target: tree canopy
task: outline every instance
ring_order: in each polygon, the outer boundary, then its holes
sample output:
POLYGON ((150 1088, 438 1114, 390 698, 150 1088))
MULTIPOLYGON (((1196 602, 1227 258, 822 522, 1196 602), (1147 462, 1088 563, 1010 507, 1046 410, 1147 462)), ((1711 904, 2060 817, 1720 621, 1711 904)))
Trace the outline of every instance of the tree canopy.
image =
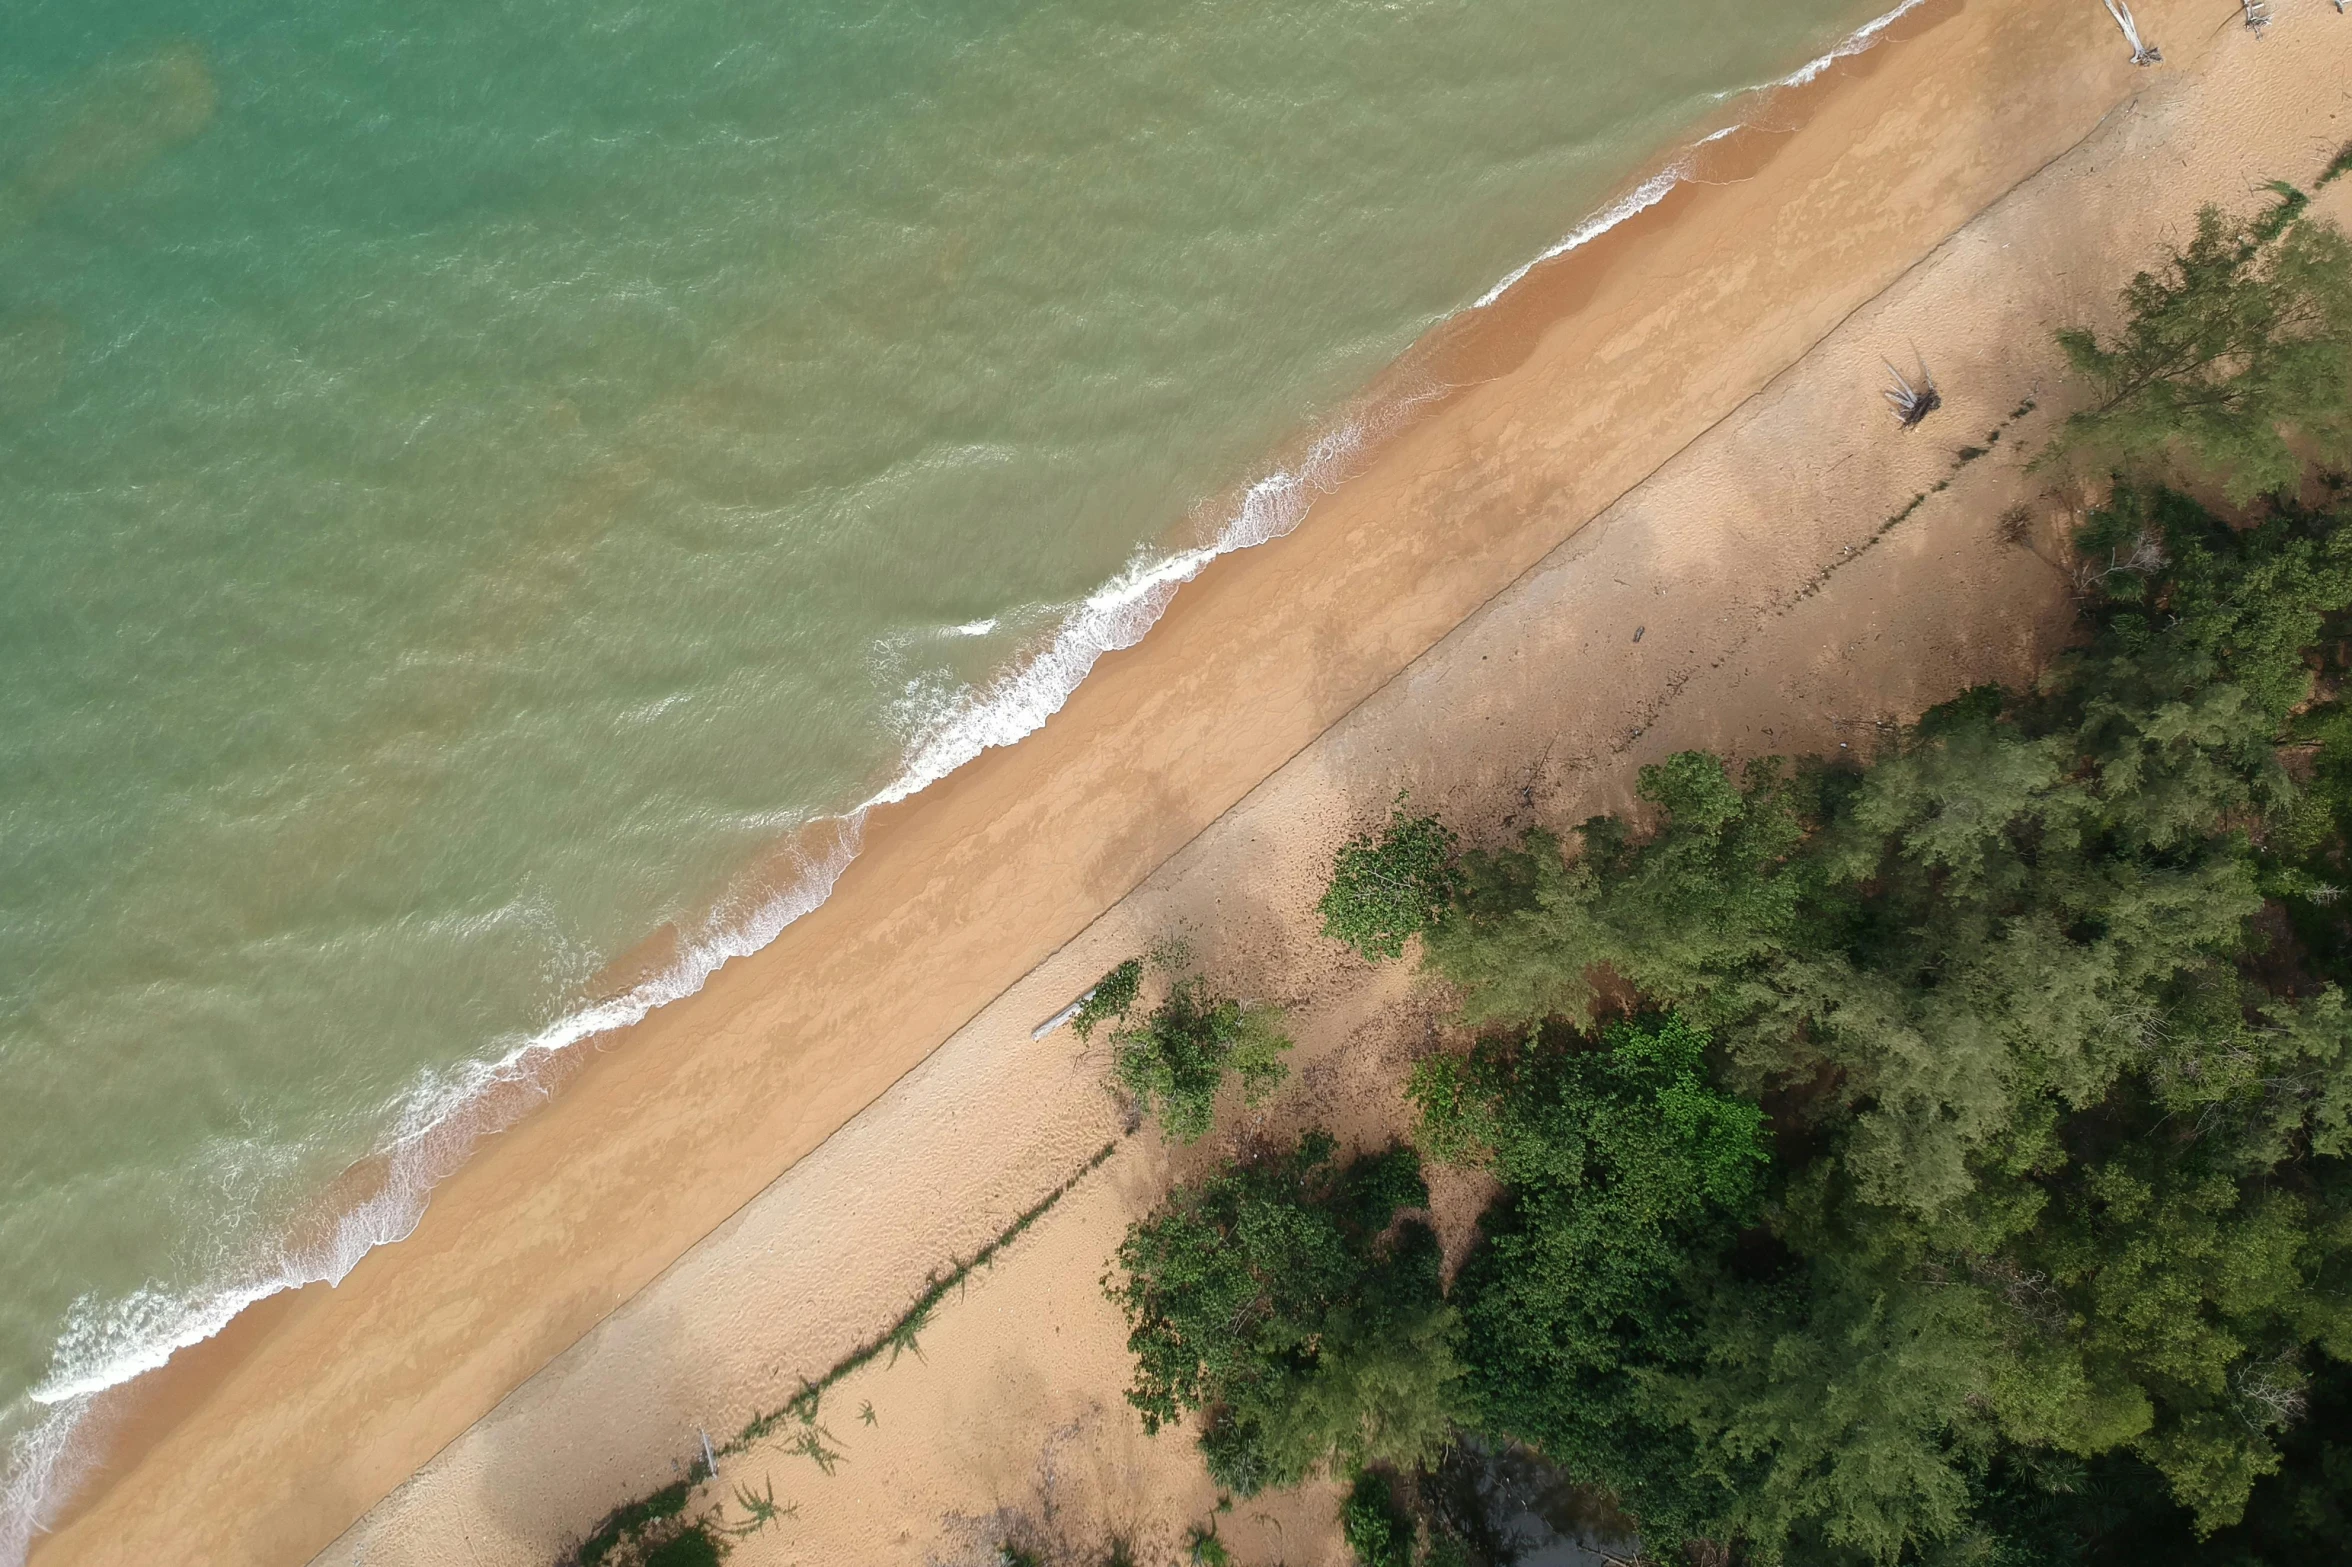
MULTIPOLYGON (((2293 732, 2333 722, 2307 705, 2328 657, 2308 653, 2352 603, 2352 518, 2290 510, 2234 531, 2180 497, 2125 488, 2086 528, 2086 548, 2121 536, 2153 544, 2091 604, 2092 632, 2032 693, 1973 692, 1926 715, 1865 766, 1731 769, 1706 753, 1684 753, 1642 775, 1647 822, 1589 821, 1573 861, 1540 834, 1509 853, 1466 857, 1463 900, 1430 933, 1429 959, 1488 1021, 1592 1025, 1604 972, 1711 1037, 1723 1089, 1772 1108, 1780 1159, 1754 1236, 1772 1266, 1743 1269, 1729 1240, 1689 1234, 1655 1306, 1687 1337, 1661 1336, 1645 1313, 1618 1311, 1604 1355, 1642 1351, 1615 1404, 1583 1384, 1529 1395, 1528 1346, 1560 1341, 1567 1316, 1480 1338, 1474 1327, 1533 1288, 1524 1233, 1542 1183, 1499 1162, 1512 1193, 1459 1287, 1471 1387, 1509 1389, 1524 1408, 1488 1405, 1496 1424, 1628 1496, 1649 1527, 1740 1541, 1760 1560, 1784 1551, 1892 1562, 1972 1529, 1971 1485, 2002 1455, 2136 1455, 2205 1530, 2235 1522, 2297 1411, 2316 1355, 2352 1359, 2351 1028, 2339 989, 2264 921, 2285 900, 2332 907, 2316 864, 2327 838, 2278 752, 2293 732)), ((1557 1309, 1587 1312, 1610 1300, 1607 1269, 1584 1264, 1557 1309)), ((1437 1118, 1433 1148, 1448 1149, 1492 1109, 1437 1118)), ((1427 1105, 1462 1069, 1424 1067, 1427 1105)), ((1577 1211, 1605 1215, 1614 1196, 1591 1194, 1577 1211)))
POLYGON ((2125 294, 2126 323, 2112 340, 2085 329, 2064 330, 2057 338, 2073 367, 2091 383, 2094 400, 2067 421, 2061 443, 2127 465, 2177 452, 2199 470, 2218 476, 2233 501, 2291 488, 2303 478, 2310 457, 2339 464, 2352 457, 2352 384, 2344 370, 2352 351, 2352 247, 2332 224, 2299 220, 2309 197, 2280 183, 2278 205, 2252 219, 2233 223, 2210 205, 2200 213, 2195 237, 2158 271, 2138 273, 2125 294))
POLYGON ((1181 972, 1189 959, 1182 943, 1171 943, 1153 953, 1152 965, 1171 975, 1162 999, 1139 1015, 1147 960, 1133 957, 1112 968, 1086 994, 1071 1014, 1072 1027, 1089 1042, 1095 1030, 1112 1024, 1113 1079, 1143 1113, 1157 1113, 1167 1134, 1181 1143, 1197 1141, 1212 1126, 1216 1100, 1229 1075, 1239 1080, 1246 1103, 1258 1103, 1288 1075, 1282 1057, 1291 1047, 1280 1008, 1220 996, 1204 977, 1181 972))
POLYGON ((1397 1212, 1426 1200, 1412 1155, 1394 1150, 1342 1166, 1321 1134, 1182 1186, 1127 1238, 1113 1290, 1132 1326, 1136 1404, 1154 1426, 1198 1410, 1211 1473, 1241 1493, 1326 1471, 1351 1481, 1347 1536, 1378 1567, 1474 1557, 1440 1512, 1397 1513, 1452 1427, 1535 1453, 1633 1512, 1650 1556, 1816 1564, 2098 1565, 2204 1552, 2249 1567, 2327 1560, 2352 1497, 2352 1162, 2352 764, 2352 498, 2334 465, 2352 457, 2352 248, 2288 188, 2244 224, 2207 212, 2189 246, 2126 290, 2121 331, 2060 336, 2091 394, 2059 444, 2119 468, 2072 541, 2082 634, 2029 689, 1972 689, 1851 759, 1732 761, 1692 750, 1641 770, 1636 812, 1468 851, 1441 821, 1404 812, 1340 850, 1320 909, 1326 934, 1377 962, 1408 950, 1454 990, 1469 1046, 1422 1060, 1408 1084, 1423 1155, 1485 1171, 1497 1191, 1449 1288, 1427 1228, 1397 1212), (2168 484, 2185 475, 2239 503, 2226 518, 2168 484))
POLYGON ((1124 1024, 1112 1033, 1116 1078, 1141 1106, 1156 1113, 1169 1136, 1184 1142, 1196 1141, 1212 1124, 1216 1098, 1229 1072, 1240 1081, 1246 1102, 1258 1102, 1288 1075, 1281 1055, 1291 1048, 1278 1007, 1246 1004, 1215 994, 1204 979, 1194 976, 1174 980, 1164 1000, 1139 1020, 1124 1024))
POLYGON ((1208 1179, 1178 1188, 1161 1208, 1129 1231, 1106 1287, 1128 1317, 1136 1371, 1128 1396, 1150 1431, 1193 1410, 1207 1415, 1200 1444, 1216 1482, 1241 1495, 1293 1484, 1324 1468, 1351 1475, 1369 1463, 1415 1466, 1437 1458, 1459 1413, 1454 1315, 1440 1289, 1438 1244, 1426 1224, 1397 1214, 1427 1202, 1415 1154, 1400 1147, 1340 1164, 1330 1138, 1311 1134, 1290 1151, 1226 1167, 1208 1179))
POLYGON ((1323 934, 1346 943, 1371 962, 1401 956, 1407 939, 1422 930, 1449 905, 1459 891, 1454 861, 1458 839, 1432 815, 1407 815, 1401 796, 1388 825, 1377 837, 1367 833, 1351 840, 1337 852, 1333 876, 1318 905, 1323 934))

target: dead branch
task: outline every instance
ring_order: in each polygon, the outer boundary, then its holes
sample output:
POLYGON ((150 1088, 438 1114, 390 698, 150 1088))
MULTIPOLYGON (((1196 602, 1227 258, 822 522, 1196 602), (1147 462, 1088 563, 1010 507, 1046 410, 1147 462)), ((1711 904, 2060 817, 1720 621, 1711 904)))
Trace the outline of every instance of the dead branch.
POLYGON ((2133 52, 2132 60, 2135 65, 2148 66, 2161 62, 2162 56, 2159 47, 2143 39, 2125 0, 2104 0, 2107 9, 2123 33, 2133 52))
POLYGON ((1941 395, 1923 359, 1919 362, 1920 385, 1915 386, 1893 363, 1881 358, 1896 384, 1882 393, 1890 404, 1901 428, 1908 430, 1915 427, 1941 405, 1941 395))

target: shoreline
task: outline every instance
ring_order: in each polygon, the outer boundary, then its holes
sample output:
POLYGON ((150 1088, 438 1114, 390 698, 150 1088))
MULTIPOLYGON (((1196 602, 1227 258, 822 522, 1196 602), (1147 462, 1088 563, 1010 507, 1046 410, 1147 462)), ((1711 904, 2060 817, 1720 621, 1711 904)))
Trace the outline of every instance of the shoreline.
MULTIPOLYGON (((48 1471, 65 1471, 67 1494, 48 1527, 64 1525, 94 1500, 76 1470, 117 1466, 125 1454, 108 1427, 152 1428, 151 1397, 126 1391, 150 1380, 184 1386, 195 1374, 160 1375, 172 1360, 220 1358, 205 1347, 276 1300, 316 1284, 338 1285, 370 1252, 408 1237, 439 1187, 485 1139, 496 1137, 562 1089, 583 1066, 583 1046, 599 1050, 664 1007, 693 996, 729 963, 755 955, 823 901, 861 850, 867 821, 877 809, 906 802, 990 749, 1020 743, 1065 703, 1104 654, 1133 648, 1158 622, 1177 592, 1216 560, 1287 536, 1315 504, 1371 461, 1385 441, 1467 388, 1444 374, 1487 380, 1502 369, 1491 357, 1463 363, 1448 351, 1493 339, 1492 309, 1529 277, 1641 216, 1686 183, 1719 175, 1707 159, 1714 145, 1755 127, 1739 117, 1704 134, 1686 133, 1661 165, 1550 246, 1433 325, 1334 416, 1293 441, 1254 479, 1223 492, 1203 510, 1224 519, 1206 543, 1163 546, 1071 607, 1046 646, 1006 667, 912 746, 893 781, 847 812, 813 818, 741 875, 695 934, 665 926, 606 967, 615 982, 497 1058, 461 1063, 427 1103, 408 1111, 391 1141, 339 1177, 280 1250, 285 1263, 271 1276, 235 1285, 127 1366, 113 1365, 66 1382, 46 1381, 29 1396, 62 1417, 48 1471)), ((1936 0, 1901 0, 1784 76, 1722 94, 1717 103, 1763 111, 1816 82, 1827 69, 1871 51, 1905 17, 1936 0)))
MULTIPOLYGON (((436 1335, 464 1374, 428 1374, 394 1434, 352 1444, 361 1454, 309 1454, 304 1483, 282 1475, 258 1488, 303 1516, 290 1527, 237 1534, 244 1553, 278 1559, 345 1522, 874 1099, 972 1016, 1527 567, 1618 494, 1729 409, 1624 439, 1580 500, 1507 519, 1477 539, 1472 562, 1432 562, 1407 538, 1406 609, 1312 679, 1266 655, 1218 654, 1234 626, 1281 626, 1305 578, 1361 575, 1361 564, 1327 543, 1316 566, 1222 556, 1161 617, 1161 637, 1111 653, 1030 745, 989 751, 915 799, 875 806, 865 853, 840 874, 835 897, 629 1034, 580 1057, 574 1082, 547 1112, 514 1121, 444 1182, 414 1236, 362 1260, 343 1289, 288 1293, 267 1327, 224 1335, 199 1388, 115 1461, 38 1559, 105 1559, 130 1541, 94 1539, 147 1457, 176 1478, 196 1426, 275 1437, 280 1453, 302 1448, 276 1396, 295 1386, 391 1411, 398 1367, 303 1369, 356 1342, 366 1360, 411 1324, 456 1314, 470 1331, 436 1335), (1048 817, 1037 794, 1122 797, 1131 809, 1093 814, 1105 848, 1087 866, 1068 863, 1090 840, 1054 843, 1047 875, 1021 874, 1048 817), (477 1302, 473 1235, 506 1236, 493 1289, 509 1302, 540 1301, 540 1317, 520 1327, 477 1302), (1235 744, 1224 715, 1252 672, 1277 701, 1271 730, 1235 744), (1178 788, 1119 758, 1149 749, 1156 732, 1176 735, 1160 773, 1190 772, 1178 788), (957 913, 974 890, 993 897, 994 925, 982 934, 957 913), (1054 774, 1070 756, 1100 789, 1074 790, 1054 774), (865 992, 874 974, 894 975, 901 992, 878 1004, 865 992), (558 1254, 583 1231, 602 1268, 558 1254), (781 1066, 785 1081, 744 1089, 743 1076, 781 1066), (776 1049, 817 1037, 800 1060, 777 1062, 776 1049), (543 1297, 558 1279, 578 1293, 548 1309, 543 1297), (1061 758, 1039 759, 1059 724, 1061 758), (783 948, 817 973, 792 973, 783 948)), ((1583 314, 1639 307, 1627 262, 1657 261, 1713 186, 1685 181, 1586 248, 1528 275, 1473 332, 1439 336, 1431 361, 1464 373, 1434 409, 1395 434, 1366 465, 1446 470, 1445 445, 1487 388, 1551 349, 1537 340, 1583 314)), ((1888 70, 1893 51, 1873 50, 1826 74, 1802 124, 1729 136, 1704 176, 1756 184, 1840 95, 1888 70)), ((1771 356, 1833 316, 1820 300, 1777 320, 1771 346, 1734 345, 1733 379, 1778 371, 1771 356)), ((1899 32, 1913 41, 1964 15, 2023 11, 1978 0, 1933 0, 1899 32)), ((1324 581, 1317 605, 1328 622, 1348 617, 1351 598, 1324 581)), ((1359 496, 1342 524, 1318 513, 1318 530, 1379 525, 1359 496)), ((264 1463, 205 1455, 223 1485, 264 1463)), ((153 1515, 165 1479, 153 1476, 136 1510, 153 1515)), ((1354 601, 1355 616, 1376 617, 1391 599, 1354 601)), ((1293 633, 1285 654, 1316 647, 1293 633)))
MULTIPOLYGON (((441 1454, 317 1559, 322 1566, 433 1567, 460 1534, 482 1567, 542 1567, 615 1503, 673 1482, 704 1427, 717 1439, 751 1412, 774 1409, 922 1292, 927 1273, 1069 1174, 1110 1112, 1099 1086, 1103 1063, 1066 1038, 1031 1044, 1028 1028, 1116 960, 1181 930, 1215 984, 1288 1007, 1298 1042, 1293 1083, 1261 1112, 1230 1110, 1215 1136, 1189 1151, 1139 1136, 938 1312, 918 1357, 858 1370, 823 1405, 839 1468, 809 1464, 790 1423, 694 1497, 738 1520, 737 1482, 797 1506, 792 1523, 738 1543, 745 1567, 814 1561, 913 1561, 984 1567, 1008 1532, 1093 1550, 1120 1532, 1147 1562, 1180 1562, 1186 1530, 1214 1522, 1239 1562, 1344 1567, 1329 1488, 1311 1487, 1223 1514, 1184 1432, 1146 1439, 1122 1403, 1125 1326, 1096 1283, 1126 1224, 1216 1157, 1316 1124, 1357 1145, 1386 1139, 1410 1118, 1396 1091, 1409 1062, 1446 1034, 1443 1002, 1397 965, 1368 970, 1315 935, 1314 902, 1335 844, 1379 815, 1400 782, 1479 844, 1509 841, 1515 819, 1564 829, 1594 810, 1626 808, 1638 767, 1692 744, 1741 755, 1833 752, 1981 680, 2025 681, 2068 635, 2073 611, 2053 544, 2067 518, 2025 463, 2068 404, 2053 325, 2113 322, 2115 291, 2210 198, 2259 205, 2264 178, 2307 179, 2352 132, 2352 32, 2308 17, 2259 47, 2232 30, 2193 74, 2154 84, 1931 251, 1747 400, 1360 703, 877 1102, 441 1454), (1891 430, 1877 401, 1879 346, 1916 340, 1934 360, 1949 402, 1924 436, 1891 430), (2037 508, 2040 532, 2019 549, 1994 524, 2013 501, 2037 508), (1954 450, 1997 427, 2003 438, 1972 460, 1954 450)), ((1437 1181, 1439 1234, 1458 1247, 1484 1195, 1437 1181)), ((2352 184, 2324 193, 2321 214, 2352 222, 2352 184)), ((1557 410, 1520 383, 1519 412, 1557 410)))
MULTIPOLYGON (((1210 539, 1192 546, 1167 542, 1069 608, 1048 642, 1000 671, 913 744, 891 782, 845 812, 814 817, 738 877, 696 932, 664 927, 614 959, 605 973, 623 977, 496 1058, 462 1062, 404 1112, 389 1141, 341 1176, 298 1225, 304 1238, 283 1244, 277 1271, 234 1283, 152 1343, 113 1363, 60 1381, 54 1374, 28 1395, 36 1405, 68 1412, 77 1404, 121 1402, 116 1391, 225 1332, 239 1316, 314 1283, 338 1284, 370 1251, 406 1239, 441 1184, 488 1138, 497 1136, 555 1092, 580 1068, 575 1054, 696 993, 729 963, 756 954, 823 901, 861 848, 866 821, 877 808, 905 802, 989 749, 1019 743, 1059 710, 1103 654, 1132 648, 1156 624, 1179 589, 1217 559, 1287 536, 1315 503, 1367 463, 1387 438, 1462 387, 1405 373, 1438 346, 1478 327, 1478 319, 1531 273, 1606 235, 1697 175, 1708 146, 1748 127, 1738 119, 1694 140, 1684 139, 1662 167, 1428 330, 1337 414, 1294 440, 1255 478, 1221 493, 1204 511, 1223 518, 1210 539)), ((1720 95, 1719 104, 1764 106, 1877 44, 1890 27, 1930 0, 1901 0, 1792 72, 1720 95)), ((5 1562, 5 1515, 0 1513, 0 1562, 5 1562)), ((57 1523, 81 1504, 69 1495, 57 1523)))

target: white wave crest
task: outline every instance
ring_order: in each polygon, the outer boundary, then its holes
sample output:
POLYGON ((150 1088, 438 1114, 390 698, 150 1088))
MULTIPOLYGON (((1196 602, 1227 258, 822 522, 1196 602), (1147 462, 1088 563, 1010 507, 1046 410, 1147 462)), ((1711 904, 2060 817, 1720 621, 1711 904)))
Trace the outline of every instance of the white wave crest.
MULTIPOLYGON (((1473 302, 1473 310, 1489 307, 1537 267, 1582 247, 1660 201, 1692 174, 1696 150, 1735 133, 1744 127, 1737 123, 1720 128, 1697 142, 1667 168, 1651 176, 1539 254, 1514 269, 1473 302)), ((1837 62, 1871 49, 1888 27, 1927 1, 1903 0, 1898 5, 1845 36, 1835 47, 1785 75, 1770 81, 1713 95, 1717 103, 1810 83, 1837 62)))
POLYGON ((1834 63, 1865 51, 1874 45, 1887 28, 1923 4, 1927 0, 1902 0, 1892 9, 1871 20, 1843 39, 1833 48, 1785 76, 1747 91, 1754 92, 1805 85, 1816 79, 1834 63))
POLYGON ((1334 488, 1368 440, 1419 400, 1406 398, 1387 408, 1362 414, 1321 435, 1294 465, 1274 471, 1249 486, 1211 543, 1177 552, 1140 554, 1123 572, 1064 615, 1047 645, 983 685, 958 692, 920 727, 900 775, 859 807, 860 812, 906 799, 992 748, 1015 743, 1040 728, 1068 699, 1105 653, 1135 646, 1163 612, 1177 590, 1219 556, 1267 542, 1294 529, 1316 498, 1334 488))
POLYGON ((83 1424, 91 1401, 86 1398, 35 1411, 32 1418, 9 1438, 4 1465, 0 1465, 0 1565, 20 1567, 28 1555, 33 1535, 43 1531, 51 1510, 79 1482, 90 1458, 85 1445, 90 1434, 83 1424))

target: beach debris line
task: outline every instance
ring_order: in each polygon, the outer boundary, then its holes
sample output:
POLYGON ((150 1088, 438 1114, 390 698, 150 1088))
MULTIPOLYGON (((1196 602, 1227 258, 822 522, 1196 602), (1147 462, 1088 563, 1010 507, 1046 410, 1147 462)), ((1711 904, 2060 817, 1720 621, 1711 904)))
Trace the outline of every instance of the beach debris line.
POLYGON ((1942 405, 1941 394, 1923 358, 1918 361, 1919 384, 1915 386, 1891 361, 1881 358, 1896 384, 1881 393, 1889 402, 1901 428, 1906 430, 1915 428, 1942 405))
POLYGON ((2161 51, 2156 45, 2143 39, 2125 0, 2103 0, 2106 8, 2121 30, 2133 51, 2132 60, 2135 65, 2148 66, 2162 62, 2161 51))
MULTIPOLYGON (((739 1483, 735 1498, 749 1516, 748 1526, 727 1524, 723 1509, 688 1517, 697 1490, 715 1476, 714 1457, 747 1455, 792 1419, 801 1430, 782 1445, 788 1455, 809 1457, 829 1474, 847 1455, 823 1444, 836 1439, 818 1420, 823 1395, 842 1380, 882 1357, 883 1351, 912 1347, 911 1339, 949 1293, 961 1288, 974 1270, 993 1266, 997 1257, 1117 1151, 1117 1139, 1105 1143, 1069 1177, 1012 1220, 996 1237, 964 1261, 932 1275, 923 1291, 892 1326, 852 1349, 816 1380, 803 1379, 800 1389, 784 1407, 755 1416, 733 1440, 689 1464, 684 1479, 616 1508, 599 1521, 589 1536, 558 1560, 560 1567, 641 1567, 648 1554, 687 1536, 716 1550, 720 1533, 739 1538, 769 1523, 797 1517, 797 1503, 775 1503, 772 1479, 757 1497, 739 1483)), ((869 1400, 860 1411, 867 1424, 875 1425, 869 1400)))

